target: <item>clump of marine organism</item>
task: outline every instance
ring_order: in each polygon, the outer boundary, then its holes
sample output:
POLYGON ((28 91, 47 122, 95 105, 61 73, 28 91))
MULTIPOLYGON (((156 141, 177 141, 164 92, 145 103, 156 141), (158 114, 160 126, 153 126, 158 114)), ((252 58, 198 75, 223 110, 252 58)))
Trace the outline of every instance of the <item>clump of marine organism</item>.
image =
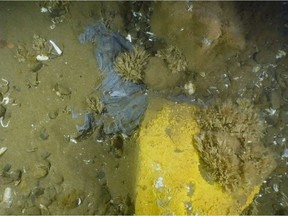
POLYGON ((272 153, 267 150, 261 141, 264 135, 265 127, 264 122, 260 119, 249 100, 243 99, 238 101, 238 104, 234 104, 230 101, 212 106, 205 109, 198 114, 198 121, 201 128, 201 132, 196 139, 196 147, 202 160, 202 164, 210 175, 213 181, 218 182, 228 192, 234 192, 242 188, 251 189, 262 182, 269 175, 276 165, 272 153))
POLYGON ((188 67, 188 64, 185 57, 181 51, 175 47, 171 45, 166 49, 159 50, 156 55, 158 57, 162 59, 166 62, 168 69, 173 73, 177 73, 186 71, 188 67))
POLYGON ((15 59, 16 58, 17 58, 19 62, 23 63, 24 62, 28 61, 29 62, 35 62, 35 56, 27 49, 25 45, 18 45, 16 51, 15 59))
POLYGON ((22 45, 18 45, 17 49, 16 50, 16 58, 17 58, 19 62, 26 62, 26 61, 30 63, 36 62, 37 58, 35 57, 39 54, 46 55, 48 55, 51 50, 51 49, 47 43, 46 39, 43 38, 38 35, 34 34, 33 36, 32 47, 33 51, 30 51, 24 44, 22 45))
POLYGON ((51 0, 47 1, 42 1, 38 3, 42 13, 48 13, 50 19, 52 24, 50 25, 50 29, 54 29, 56 26, 56 24, 62 23, 70 17, 70 7, 71 3, 70 1, 54 0, 51 0))
POLYGON ((105 108, 103 103, 100 98, 101 97, 94 96, 96 97, 92 96, 86 98, 86 102, 89 108, 97 114, 101 114, 104 110, 105 108))
POLYGON ((144 69, 148 62, 149 55, 145 50, 144 48, 139 46, 135 46, 133 51, 131 52, 125 52, 118 55, 114 63, 114 67, 115 69, 120 75, 124 80, 136 83, 139 83, 143 81, 144 75, 144 69))
POLYGON ((38 35, 34 34, 33 37, 32 46, 32 50, 27 48, 26 44, 21 44, 17 46, 16 52, 16 56, 15 56, 18 60, 20 62, 27 62, 30 64, 34 64, 40 61, 46 61, 50 59, 50 58, 54 58, 61 55, 62 51, 54 42, 50 40, 48 44, 46 39, 41 37, 38 35))
POLYGON ((35 52, 39 53, 48 52, 49 48, 47 43, 47 40, 43 38, 38 35, 34 34, 33 36, 32 47, 35 52))

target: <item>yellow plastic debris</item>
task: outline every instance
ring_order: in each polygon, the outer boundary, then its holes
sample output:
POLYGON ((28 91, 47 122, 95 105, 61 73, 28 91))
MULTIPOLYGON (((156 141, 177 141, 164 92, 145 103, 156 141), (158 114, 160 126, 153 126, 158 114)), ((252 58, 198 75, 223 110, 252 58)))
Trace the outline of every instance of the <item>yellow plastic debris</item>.
POLYGON ((195 119, 195 114, 196 107, 185 104, 177 104, 160 99, 151 102, 146 113, 140 129, 139 140, 139 163, 136 184, 136 214, 139 215, 147 214, 151 215, 172 214, 182 215, 191 214, 205 214, 209 215, 240 214, 252 201, 254 197, 259 191, 260 186, 255 187, 253 191, 247 193, 244 188, 242 194, 237 194, 237 198, 231 194, 225 191, 216 183, 208 183, 202 176, 199 169, 200 160, 198 154, 193 145, 194 140, 193 137, 199 132, 199 128, 195 119), (243 194, 250 194, 248 196, 243 194))

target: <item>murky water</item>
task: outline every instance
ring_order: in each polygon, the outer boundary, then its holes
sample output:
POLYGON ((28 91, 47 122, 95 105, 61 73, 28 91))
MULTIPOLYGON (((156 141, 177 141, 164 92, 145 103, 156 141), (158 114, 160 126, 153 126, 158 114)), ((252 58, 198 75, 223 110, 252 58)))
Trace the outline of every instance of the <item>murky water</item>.
POLYGON ((78 141, 73 138, 78 136, 76 125, 82 125, 85 113, 92 109, 86 99, 91 96, 102 79, 94 51, 97 41, 93 44, 80 44, 78 38, 87 26, 95 23, 101 19, 114 31, 126 37, 129 33, 133 42, 143 45, 152 57, 160 50, 171 45, 177 48, 188 61, 183 74, 170 74, 165 71, 161 62, 155 59, 149 63, 144 80, 148 87, 148 96, 170 98, 185 93, 193 103, 204 105, 213 103, 217 100, 247 98, 252 101, 266 123, 267 127, 263 143, 273 151, 278 166, 263 184, 260 192, 245 213, 250 214, 288 214, 288 202, 287 157, 288 121, 288 80, 287 59, 288 7, 285 2, 267 2, 263 3, 238 2, 234 4, 226 2, 220 3, 163 2, 159 3, 107 2, 72 2, 61 4, 30 2, 0 2, 0 91, 4 98, 1 107, 3 116, 0 131, 0 147, 8 147, 0 157, 0 196, 1 203, 0 214, 129 214, 134 213, 136 171, 137 167, 137 131, 122 144, 122 139, 118 140, 117 136, 110 135, 105 141, 96 140, 95 136, 99 131, 78 141), (59 56, 49 44, 49 40, 54 41, 64 53, 59 56), (50 59, 41 63, 35 61, 35 57, 40 54, 46 54, 50 59), (189 95, 184 87, 190 81, 196 90, 189 95), (4 202, 2 195, 5 191, 12 194, 13 200, 4 202), (53 13, 41 10, 50 6, 55 6, 53 13), (41 44, 41 39, 45 39, 47 43, 41 44))

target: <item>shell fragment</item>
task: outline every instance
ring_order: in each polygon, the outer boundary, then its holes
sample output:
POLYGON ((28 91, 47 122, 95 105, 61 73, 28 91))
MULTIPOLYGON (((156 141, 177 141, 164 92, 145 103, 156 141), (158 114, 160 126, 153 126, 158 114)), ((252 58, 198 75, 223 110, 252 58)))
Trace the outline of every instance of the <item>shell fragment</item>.
POLYGON ((187 94, 189 95, 193 95, 195 91, 195 85, 190 81, 184 85, 184 88, 187 94))
POLYGON ((40 9, 41 13, 47 13, 48 11, 48 9, 44 7, 41 7, 41 11, 40 9))
POLYGON ((10 187, 6 187, 8 188, 5 188, 3 196, 3 198, 2 202, 4 203, 6 208, 10 208, 12 204, 13 199, 12 196, 12 189, 10 187))
POLYGON ((278 51, 275 57, 277 58, 275 59, 279 59, 285 56, 286 56, 286 52, 282 50, 278 50, 278 51))
POLYGON ((62 51, 52 40, 49 40, 49 41, 53 47, 56 52, 59 56, 62 55, 63 52, 62 51))
POLYGON ((45 61, 49 60, 49 57, 45 55, 40 54, 42 55, 37 55, 36 58, 38 61, 45 61))
POLYGON ((1 147, 0 150, 0 156, 1 156, 6 152, 8 148, 6 147, 1 147))
POLYGON ((288 158, 288 148, 286 148, 283 153, 282 156, 282 158, 288 158))

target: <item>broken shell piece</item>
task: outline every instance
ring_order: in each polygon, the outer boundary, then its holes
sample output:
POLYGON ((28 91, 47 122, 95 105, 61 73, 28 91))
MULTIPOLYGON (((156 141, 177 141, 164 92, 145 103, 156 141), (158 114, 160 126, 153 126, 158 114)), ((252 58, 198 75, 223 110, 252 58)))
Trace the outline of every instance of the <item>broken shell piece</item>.
POLYGON ((262 68, 258 65, 257 65, 253 67, 252 70, 253 73, 256 73, 262 68))
POLYGON ((199 74, 203 79, 206 75, 207 74, 203 71, 200 71, 202 72, 199 72, 199 74))
POLYGON ((37 55, 36 58, 38 61, 45 61, 49 60, 49 57, 45 55, 37 55))
POLYGON ((5 147, 1 147, 0 150, 0 156, 4 154, 7 150, 9 148, 5 147))
POLYGON ((278 50, 278 51, 275 57, 277 58, 275 59, 279 59, 285 56, 286 56, 286 52, 282 50, 278 50))
POLYGON ((184 85, 185 92, 189 95, 193 95, 195 91, 195 85, 190 81, 184 85))
POLYGON ((55 29, 56 25, 53 23, 54 24, 50 25, 50 29, 52 30, 55 29))
POLYGON ((283 153, 282 156, 282 158, 288 158, 288 148, 286 148, 283 153))
POLYGON ((10 187, 6 187, 8 188, 5 188, 3 196, 3 198, 2 202, 4 203, 6 208, 10 208, 11 207, 13 198, 12 197, 12 189, 10 187))
POLYGON ((276 112, 278 110, 271 108, 267 109, 264 110, 271 116, 273 116, 276 112))
POLYGON ((132 38, 130 34, 128 34, 126 38, 130 43, 132 42, 132 38))
POLYGON ((62 55, 62 50, 51 40, 49 40, 49 41, 53 47, 56 52, 59 56, 62 55))
POLYGON ((42 7, 40 11, 42 12, 40 13, 44 13, 48 12, 48 9, 44 7, 42 7))
POLYGON ((279 192, 279 188, 277 184, 273 184, 273 189, 275 192, 279 192))

